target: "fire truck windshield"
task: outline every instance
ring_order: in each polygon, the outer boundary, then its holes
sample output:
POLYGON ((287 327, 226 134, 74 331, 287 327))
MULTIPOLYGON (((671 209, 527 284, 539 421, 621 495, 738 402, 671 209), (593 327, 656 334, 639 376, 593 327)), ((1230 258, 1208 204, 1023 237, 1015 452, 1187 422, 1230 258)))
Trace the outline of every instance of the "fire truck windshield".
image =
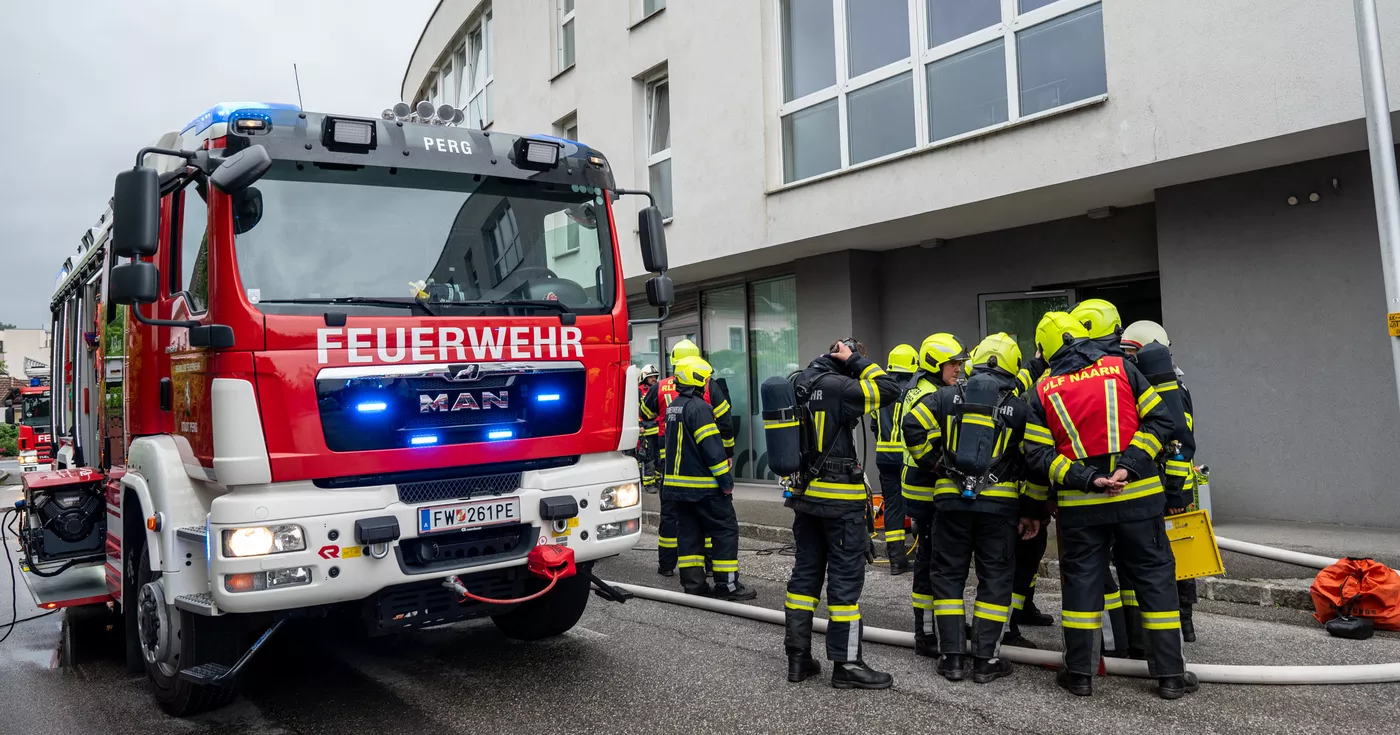
POLYGON ((21 424, 32 427, 48 427, 52 425, 50 403, 50 396, 26 396, 23 400, 23 415, 20 421, 21 424))
POLYGON ((324 303, 328 300, 383 309, 389 299, 412 307, 415 296, 433 305, 432 313, 451 313, 454 302, 480 311, 482 302, 556 301, 578 313, 608 313, 614 303, 616 278, 612 242, 602 191, 578 186, 418 170, 365 167, 350 169, 278 161, 255 186, 243 192, 234 203, 236 260, 248 300, 268 313, 290 313, 283 304, 324 303))

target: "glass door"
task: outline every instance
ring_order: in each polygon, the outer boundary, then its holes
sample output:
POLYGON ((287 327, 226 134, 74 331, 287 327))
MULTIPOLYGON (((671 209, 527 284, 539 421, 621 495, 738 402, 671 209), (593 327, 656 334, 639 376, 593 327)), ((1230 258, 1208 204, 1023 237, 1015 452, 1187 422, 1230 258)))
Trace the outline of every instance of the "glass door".
POLYGON ((674 366, 670 362, 670 354, 675 345, 682 341, 688 339, 699 346, 698 329, 694 324, 683 327, 668 326, 660 330, 662 351, 659 357, 661 362, 660 368, 663 375, 671 375, 674 366))
MULTIPOLYGON (((1042 316, 1048 311, 1067 311, 1074 300, 1074 293, 1070 288, 1046 291, 987 294, 979 296, 981 319, 981 338, 1004 331, 1017 341, 1023 355, 1023 360, 1028 360, 1036 354, 1035 330, 1042 316)), ((966 345, 967 350, 973 345, 966 345)))

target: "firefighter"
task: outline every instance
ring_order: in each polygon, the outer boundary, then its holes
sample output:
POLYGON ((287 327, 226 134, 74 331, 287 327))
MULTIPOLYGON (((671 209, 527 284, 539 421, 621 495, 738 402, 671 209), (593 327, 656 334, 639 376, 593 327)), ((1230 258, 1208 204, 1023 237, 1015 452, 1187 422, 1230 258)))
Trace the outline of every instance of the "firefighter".
MULTIPOLYGON (((650 493, 658 492, 659 479, 657 459, 658 447, 658 423, 655 417, 648 418, 645 411, 641 411, 640 420, 641 431, 639 440, 638 455, 641 468, 641 477, 643 488, 650 493)), ((659 379, 659 371, 654 364, 646 364, 641 367, 639 375, 639 406, 644 404, 647 395, 659 379)))
POLYGON ((1047 474, 1055 485, 1064 583, 1061 621, 1065 640, 1064 665, 1055 680, 1076 696, 1090 696, 1098 662, 1095 651, 1104 603, 1102 588, 1109 569, 1110 544, 1115 544, 1119 573, 1131 581, 1144 623, 1149 675, 1156 678, 1159 696, 1174 700, 1199 689, 1195 675, 1185 671, 1174 583, 1175 565, 1164 527, 1165 496, 1154 459, 1173 432, 1172 420, 1160 397, 1144 376, 1126 359, 1104 354, 1090 339, 1084 325, 1065 312, 1049 312, 1040 320, 1036 341, 1052 370, 1027 396, 1028 413, 1024 449, 1029 471, 1047 474))
POLYGON ((1044 504, 1021 494, 1025 470, 1020 448, 1028 409, 1018 395, 1016 376, 1021 367, 1020 347, 1010 336, 1000 332, 985 339, 970 354, 971 376, 964 382, 923 395, 910 410, 910 421, 925 430, 923 444, 909 448, 919 467, 935 477, 931 561, 932 592, 939 652, 938 672, 952 682, 966 678, 965 611, 963 593, 970 563, 975 559, 978 585, 973 614, 973 680, 984 684, 1012 673, 1011 663, 998 657, 1002 634, 1010 619, 1014 573, 1013 556, 1017 537, 1032 538, 1039 530, 1044 504))
MULTIPOLYGON (((1054 624, 1054 617, 1037 609, 1034 598, 1040 565, 1048 545, 1048 522, 1041 522, 1035 535, 1027 538, 1017 536, 1011 617, 1002 645, 1030 648, 1038 647, 1022 635, 1019 626, 1046 627, 1054 624)), ((1016 374, 1017 395, 1023 395, 1033 389, 1035 382, 1049 373, 1048 364, 1038 350, 1016 374)), ((1039 502, 1042 516, 1048 511, 1049 482, 1042 478, 1038 481, 1023 480, 1021 493, 1031 500, 1039 502)))
MULTIPOLYGON (((901 473, 904 463, 904 448, 900 435, 901 405, 898 400, 883 406, 872 414, 877 438, 877 469, 879 473, 883 510, 884 537, 892 577, 909 571, 909 563, 905 547, 905 523, 906 513, 901 492, 901 473)), ((890 352, 887 371, 897 382, 901 392, 906 388, 910 377, 915 373, 918 362, 918 354, 914 347, 901 343, 890 352)))
MULTIPOLYGON (((1142 624, 1134 590, 1120 572, 1117 582, 1111 574, 1105 578, 1104 591, 1105 600, 1102 632, 1104 655, 1109 657, 1142 659, 1145 655, 1142 624)), ((1070 315, 1084 326, 1093 345, 1107 356, 1126 357, 1121 346, 1122 321, 1117 308, 1111 303, 1102 299, 1088 299, 1079 303, 1070 311, 1070 315)), ((1115 566, 1120 567, 1115 556, 1115 566)))
MULTIPOLYGON (((670 354, 673 375, 658 381, 648 392, 641 406, 642 417, 657 420, 659 460, 664 462, 666 441, 664 415, 666 408, 678 394, 679 387, 674 372, 686 358, 699 358, 698 347, 688 339, 675 344, 670 354)), ((667 498, 663 488, 660 499, 660 510, 658 528, 658 575, 673 577, 677 562, 677 522, 673 503, 667 498)), ((715 421, 720 430, 727 457, 732 458, 735 434, 734 425, 729 414, 730 408, 728 398, 721 384, 708 379, 700 394, 701 398, 714 407, 715 421)), ((712 539, 706 538, 705 545, 707 552, 712 546, 712 539)))
POLYGON ((926 338, 919 348, 919 371, 910 380, 901 400, 901 437, 905 446, 904 467, 901 479, 901 491, 909 517, 913 519, 916 545, 911 595, 914 618, 915 650, 918 655, 938 659, 930 567, 931 553, 930 536, 933 527, 935 482, 937 477, 919 466, 910 449, 922 446, 931 428, 912 418, 910 411, 924 395, 955 384, 968 357, 961 343, 950 333, 936 333, 926 338))
POLYGON ((796 556, 785 600, 786 635, 785 646, 789 659, 788 680, 797 683, 821 672, 810 652, 813 616, 825 577, 829 620, 826 638, 828 659, 833 662, 831 685, 836 688, 885 689, 893 683, 891 675, 871 669, 862 659, 860 598, 865 576, 865 553, 870 539, 865 520, 869 496, 852 431, 862 417, 896 400, 899 392, 896 380, 866 357, 864 347, 851 338, 833 344, 829 354, 816 358, 798 377, 796 387, 799 405, 811 419, 813 445, 803 449, 803 468, 786 504, 795 511, 793 526, 796 556))
POLYGON ((680 360, 676 367, 677 396, 669 402, 664 416, 666 444, 663 466, 663 492, 671 499, 678 524, 678 549, 681 583, 686 593, 712 596, 729 601, 753 600, 757 592, 740 584, 738 576, 738 527, 732 500, 733 480, 730 460, 725 454, 713 410, 702 394, 713 372, 710 364, 697 356, 680 360), (712 544, 714 586, 706 582, 706 550, 712 544))
MULTIPOLYGON (((1136 321, 1123 330, 1121 343, 1124 351, 1137 362, 1139 351, 1144 352, 1139 367, 1170 408, 1179 408, 1181 415, 1174 423, 1172 442, 1158 459, 1167 493, 1167 516, 1183 513, 1193 504, 1196 488, 1194 466, 1196 447, 1194 436, 1193 402, 1186 385, 1180 378, 1181 372, 1170 360, 1170 351, 1166 352, 1161 369, 1148 367, 1148 352, 1170 348, 1170 340, 1161 325, 1151 321, 1136 321)), ((1192 608, 1198 600, 1196 579, 1177 581, 1177 593, 1181 616, 1182 634, 1184 642, 1196 642, 1192 608)))

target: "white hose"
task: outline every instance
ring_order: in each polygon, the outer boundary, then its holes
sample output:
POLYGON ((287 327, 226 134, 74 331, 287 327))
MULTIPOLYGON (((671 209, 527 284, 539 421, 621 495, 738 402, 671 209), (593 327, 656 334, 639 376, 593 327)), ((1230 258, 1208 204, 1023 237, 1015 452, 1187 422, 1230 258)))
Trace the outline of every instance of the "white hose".
POLYGON ((1215 536, 1219 549, 1296 565, 1318 569, 1322 569, 1336 563, 1339 559, 1288 550, 1215 536))
MULTIPOLYGON (((1200 681, 1210 683, 1289 685, 1348 684, 1400 682, 1400 663, 1360 665, 1304 666, 1230 665, 1188 664, 1187 669, 1197 675, 1200 681)), ((785 623, 784 612, 634 584, 607 582, 612 586, 629 591, 639 598, 685 606, 780 625, 785 623)), ((1062 663, 1062 653, 1007 646, 1001 649, 1001 657, 1014 663, 1058 668, 1062 663)), ((869 642, 912 648, 914 643, 913 633, 863 626, 862 639, 869 642)), ((1126 659, 1105 659, 1105 671, 1112 675, 1149 679, 1146 662, 1126 659)), ((816 633, 826 633, 826 619, 814 618, 813 628, 816 633)))

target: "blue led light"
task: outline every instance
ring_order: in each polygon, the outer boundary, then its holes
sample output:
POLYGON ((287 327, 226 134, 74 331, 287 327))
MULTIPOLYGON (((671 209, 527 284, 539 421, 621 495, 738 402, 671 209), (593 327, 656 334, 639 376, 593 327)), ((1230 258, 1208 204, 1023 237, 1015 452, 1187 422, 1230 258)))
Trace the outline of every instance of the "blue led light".
POLYGON ((182 135, 192 130, 196 133, 202 132, 212 125, 220 123, 227 123, 236 112, 243 110, 282 110, 299 112, 300 108, 296 105, 284 103, 246 102, 226 102, 215 105, 195 118, 181 130, 182 135))
POLYGON ((356 410, 361 413, 376 413, 385 411, 387 408, 387 403, 379 401, 361 403, 356 406, 356 410))
POLYGON ((410 445, 419 446, 436 444, 438 441, 438 436, 434 435, 419 435, 410 438, 410 445))
POLYGON ((555 402, 560 400, 561 398, 560 394, 540 394, 535 397, 538 402, 555 402))
POLYGON ((513 430, 493 430, 488 432, 488 439, 494 440, 505 439, 513 438, 513 430))

